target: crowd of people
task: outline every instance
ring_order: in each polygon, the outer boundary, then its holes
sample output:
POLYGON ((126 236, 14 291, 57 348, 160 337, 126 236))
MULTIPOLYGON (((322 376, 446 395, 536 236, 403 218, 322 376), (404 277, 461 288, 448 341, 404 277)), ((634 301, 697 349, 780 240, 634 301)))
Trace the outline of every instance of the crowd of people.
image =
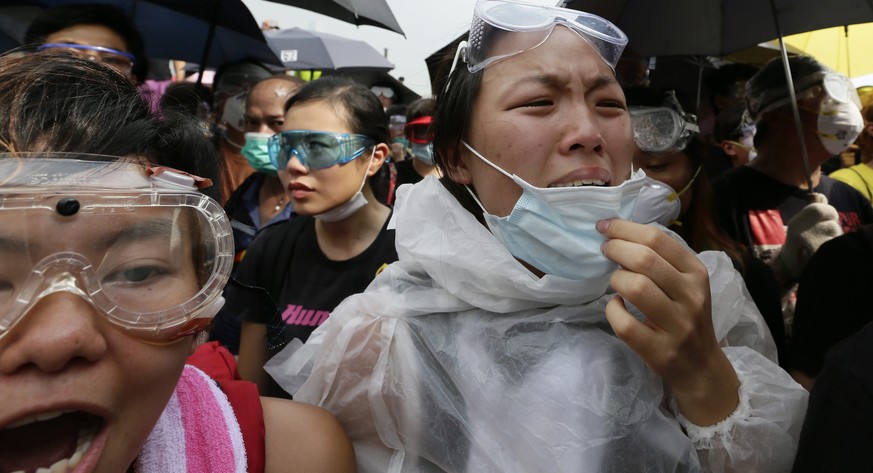
POLYGON ((705 80, 709 104, 698 111, 677 87, 651 87, 645 59, 625 50, 629 39, 616 26, 594 14, 514 0, 477 0, 468 40, 444 58, 449 76, 429 96, 404 105, 391 87, 329 75, 307 80, 250 60, 219 66, 211 86, 177 82, 159 91, 147 86, 143 40, 126 15, 107 5, 70 5, 44 10, 29 27, 24 48, 0 56, 0 227, 0 433, 0 471, 195 472, 536 472, 759 472, 866 471, 872 468, 867 425, 873 418, 870 312, 864 296, 873 259, 873 96, 860 96, 847 78, 807 56, 780 58, 761 67, 725 65, 705 80))

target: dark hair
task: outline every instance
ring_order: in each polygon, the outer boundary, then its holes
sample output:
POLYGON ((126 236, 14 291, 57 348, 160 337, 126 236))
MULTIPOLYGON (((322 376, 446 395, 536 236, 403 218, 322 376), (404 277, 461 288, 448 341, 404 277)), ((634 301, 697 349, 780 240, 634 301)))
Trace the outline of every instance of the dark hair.
POLYGON ((408 106, 404 104, 393 104, 385 109, 386 116, 390 117, 396 115, 401 115, 406 116, 407 114, 408 106))
POLYGON ((108 4, 73 4, 44 9, 32 22, 25 33, 24 40, 25 45, 35 45, 43 43, 48 36, 58 31, 77 25, 94 24, 103 26, 113 31, 123 39, 129 52, 135 56, 132 74, 140 82, 145 81, 148 74, 148 62, 142 37, 134 22, 118 8, 108 4))
MULTIPOLYGON (((305 84, 285 105, 285 113, 296 105, 316 101, 324 101, 345 121, 352 133, 368 136, 378 143, 387 143, 389 139, 387 123, 388 119, 377 96, 366 87, 347 78, 339 76, 325 76, 305 84)), ((376 174, 370 177, 367 181, 377 200, 387 205, 391 192, 391 179, 389 167, 383 165, 376 174)))
MULTIPOLYGON (((477 218, 481 223, 485 223, 481 208, 470 195, 465 186, 453 180, 454 171, 460 157, 456 150, 462 140, 466 140, 474 102, 481 86, 482 73, 470 73, 465 64, 459 61, 456 68, 445 80, 440 82, 435 92, 436 107, 434 112, 432 126, 434 130, 433 146, 435 163, 442 175, 440 182, 458 201, 462 206, 477 218)), ((454 58, 455 51, 447 51, 441 62, 440 68, 448 70, 454 58)))
POLYGON ((373 139, 378 143, 388 142, 387 118, 381 104, 376 96, 366 87, 348 79, 337 76, 327 76, 308 83, 299 90, 285 105, 285 113, 295 105, 315 101, 324 101, 333 107, 336 112, 344 119, 352 133, 364 135, 373 139))
POLYGON ((162 111, 175 111, 197 117, 200 113, 205 112, 208 116, 212 109, 213 99, 213 93, 209 88, 201 84, 185 82, 173 82, 167 88, 160 100, 160 107, 162 111))
MULTIPOLYGON (((195 119, 173 112, 159 118, 150 113, 149 105, 133 82, 107 67, 82 58, 38 52, 33 54, 0 56, 0 110, 0 149, 13 152, 42 151, 76 152, 141 158, 155 164, 171 167, 217 181, 219 162, 216 149, 195 119)), ((216 185, 205 192, 215 199, 219 193, 216 185)))
POLYGON ((433 116, 436 108, 436 103, 434 99, 430 98, 421 98, 412 102, 408 107, 406 112, 407 122, 423 116, 433 116))
POLYGON ((746 109, 744 105, 737 105, 721 111, 716 117, 713 132, 713 138, 717 144, 727 140, 737 140, 743 137, 743 132, 741 126, 746 109))
POLYGON ((703 79, 704 86, 708 93, 711 105, 714 111, 720 111, 715 103, 718 96, 722 97, 738 99, 746 92, 736 83, 748 81, 757 71, 755 67, 747 64, 737 63, 723 65, 709 74, 703 79))

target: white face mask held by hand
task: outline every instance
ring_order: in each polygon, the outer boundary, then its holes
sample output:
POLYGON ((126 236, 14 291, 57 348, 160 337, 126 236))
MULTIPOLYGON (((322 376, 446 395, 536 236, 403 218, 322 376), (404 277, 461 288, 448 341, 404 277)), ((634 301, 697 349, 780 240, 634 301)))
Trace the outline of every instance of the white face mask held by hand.
MULTIPOLYGON (((619 186, 609 187, 586 186, 582 187, 538 188, 498 167, 476 151, 468 143, 461 141, 471 152, 484 162, 511 179, 522 188, 523 193, 508 216, 500 217, 489 214, 469 187, 468 191, 482 208, 486 223, 493 234, 513 256, 548 274, 574 280, 605 280, 618 266, 602 254, 600 248, 605 239, 594 227, 599 220, 615 218, 630 219, 645 176, 640 169, 619 186)), ((591 300, 600 296, 603 292, 592 295, 591 300)))

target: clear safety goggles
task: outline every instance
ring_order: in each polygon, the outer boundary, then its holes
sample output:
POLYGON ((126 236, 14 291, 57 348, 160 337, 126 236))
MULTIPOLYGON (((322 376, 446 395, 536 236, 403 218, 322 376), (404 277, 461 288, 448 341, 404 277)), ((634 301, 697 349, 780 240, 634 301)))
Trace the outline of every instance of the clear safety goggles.
POLYGON ((367 150, 375 145, 375 141, 371 138, 364 135, 303 130, 290 130, 277 133, 268 140, 268 150, 270 158, 275 167, 281 170, 285 169, 292 156, 297 158, 303 166, 310 170, 314 170, 326 168, 339 164, 345 164, 363 155, 367 150))
POLYGON ((93 61, 99 61, 124 73, 130 74, 133 68, 135 61, 135 56, 126 52, 106 47, 86 45, 73 43, 46 43, 37 47, 38 51, 48 50, 68 52, 82 56, 93 61))
POLYGON ((410 142, 420 144, 426 144, 431 143, 433 139, 432 120, 432 116, 421 116, 407 123, 405 129, 406 135, 410 142))
POLYGON ((462 57, 471 73, 478 72, 494 62, 535 48, 546 41, 556 25, 563 25, 575 32, 593 47, 604 60, 614 69, 617 62, 628 40, 625 34, 610 22, 600 17, 577 10, 539 5, 516 0, 478 0, 475 7, 468 40, 461 51, 462 57), (511 40, 496 41, 503 33, 513 33, 511 40))
MULTIPOLYGON (((830 70, 820 73, 811 75, 795 83, 795 96, 798 101, 812 97, 822 92, 826 93, 826 99, 841 103, 853 103, 861 110, 861 101, 856 89, 847 76, 830 70)), ((761 90, 754 81, 750 80, 747 86, 748 94, 747 107, 753 120, 759 119, 765 113, 783 107, 791 102, 788 86, 780 88, 761 90)))
POLYGON ((24 153, 0 155, 0 338, 9 333, 34 307, 53 294, 68 293, 84 299, 111 322, 139 338, 154 342, 167 342, 204 330, 223 304, 222 291, 232 269, 234 248, 229 220, 219 204, 196 190, 205 180, 166 168, 154 168, 132 160, 83 154, 24 153))
POLYGON ((648 153, 663 154, 675 152, 683 150, 695 133, 700 133, 695 116, 684 112, 672 92, 667 98, 664 105, 660 107, 629 107, 629 112, 633 128, 635 142, 641 150, 648 153))

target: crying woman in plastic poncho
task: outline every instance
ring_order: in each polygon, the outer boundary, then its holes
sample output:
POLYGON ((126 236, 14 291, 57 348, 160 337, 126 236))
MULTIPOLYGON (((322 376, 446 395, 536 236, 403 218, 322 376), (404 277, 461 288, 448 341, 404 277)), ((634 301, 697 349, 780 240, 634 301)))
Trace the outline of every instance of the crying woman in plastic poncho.
POLYGON ((634 147, 629 114, 613 68, 627 40, 624 34, 607 21, 581 12, 529 5, 509 0, 479 0, 468 43, 459 46, 459 58, 438 101, 434 145, 444 177, 399 188, 395 211, 398 261, 382 272, 364 293, 347 298, 303 346, 292 344, 268 363, 268 371, 297 399, 323 406, 337 416, 354 442, 360 470, 372 472, 657 472, 696 471, 777 472, 790 470, 808 394, 775 364, 775 346, 740 277, 724 253, 695 254, 671 232, 656 224, 644 225, 630 221, 641 188, 644 172, 630 168, 634 147))

